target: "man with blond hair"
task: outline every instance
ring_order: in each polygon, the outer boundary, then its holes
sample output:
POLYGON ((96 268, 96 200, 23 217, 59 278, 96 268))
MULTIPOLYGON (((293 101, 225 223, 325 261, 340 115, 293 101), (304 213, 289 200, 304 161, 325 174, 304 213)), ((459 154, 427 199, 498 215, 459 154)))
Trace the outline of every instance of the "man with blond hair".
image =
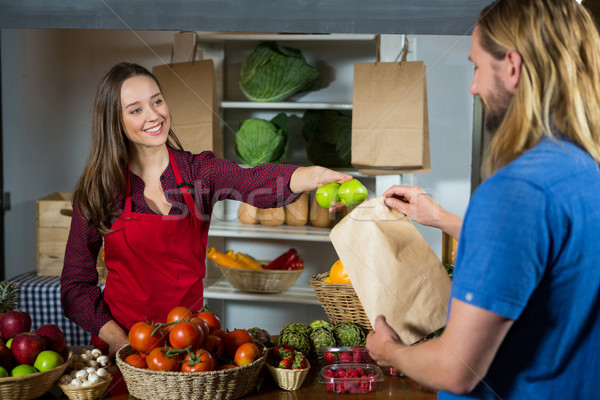
POLYGON ((600 315, 600 37, 587 11, 574 0, 498 0, 482 10, 473 33, 470 60, 476 65, 470 92, 480 96, 486 111, 486 128, 493 134, 485 164, 488 178, 478 187, 471 200, 464 221, 442 210, 438 219, 425 217, 422 212, 437 205, 419 189, 397 186, 386 191, 386 204, 410 215, 409 209, 419 210, 419 222, 440 228, 460 238, 451 294, 447 326, 440 337, 412 346, 404 345, 382 315, 378 317, 367 339, 367 348, 380 365, 392 365, 417 380, 440 391, 439 399, 471 398, 494 399, 598 399, 600 315))

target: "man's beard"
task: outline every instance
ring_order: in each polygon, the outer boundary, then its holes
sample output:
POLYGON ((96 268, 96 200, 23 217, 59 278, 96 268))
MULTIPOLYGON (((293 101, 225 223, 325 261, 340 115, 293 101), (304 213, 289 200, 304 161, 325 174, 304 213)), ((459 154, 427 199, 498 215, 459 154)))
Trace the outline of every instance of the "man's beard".
POLYGON ((483 101, 483 103, 485 110, 485 126, 486 132, 492 135, 495 134, 504 119, 513 96, 513 94, 509 93, 503 86, 497 76, 495 82, 495 89, 488 99, 483 101))

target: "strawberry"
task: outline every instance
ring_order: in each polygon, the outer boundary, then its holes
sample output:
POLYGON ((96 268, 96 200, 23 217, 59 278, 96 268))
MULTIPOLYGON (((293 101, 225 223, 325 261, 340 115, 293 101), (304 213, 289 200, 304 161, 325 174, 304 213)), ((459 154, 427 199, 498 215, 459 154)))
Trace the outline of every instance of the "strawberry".
POLYGON ((294 349, 290 346, 286 344, 283 344, 279 346, 275 346, 272 351, 272 353, 275 358, 282 359, 294 354, 294 349))
POLYGON ((342 364, 353 363, 353 355, 351 351, 345 351, 341 353, 339 357, 339 362, 342 364))
POLYGON ((363 346, 354 346, 350 349, 352 349, 353 361, 355 363, 367 363, 369 358, 368 353, 365 347, 363 346))
POLYGON ((292 365, 292 369, 303 369, 307 368, 307 362, 308 364, 306 357, 300 353, 296 353, 294 357, 294 360, 292 365))
POLYGON ((330 351, 325 351, 324 356, 324 361, 329 364, 336 363, 338 360, 337 354, 330 351))
POLYGON ((278 368, 287 369, 291 369, 293 364, 293 356, 287 356, 289 357, 282 358, 279 363, 278 366, 278 368))

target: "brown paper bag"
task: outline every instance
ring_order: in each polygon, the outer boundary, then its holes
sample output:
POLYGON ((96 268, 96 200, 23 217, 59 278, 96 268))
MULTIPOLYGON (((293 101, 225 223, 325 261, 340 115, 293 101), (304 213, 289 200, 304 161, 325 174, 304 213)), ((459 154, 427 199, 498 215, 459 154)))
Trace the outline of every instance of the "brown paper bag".
POLYGON ((199 153, 206 150, 212 150, 218 158, 223 156, 222 140, 220 131, 219 112, 215 86, 213 60, 203 60, 163 65, 154 67, 152 71, 160 83, 166 101, 171 113, 173 130, 179 139, 184 149, 193 153, 199 153))
POLYGON ((393 62, 355 63, 354 73, 352 132, 352 163, 362 174, 396 174, 404 172, 430 172, 430 161, 426 74, 425 64, 421 61, 415 62, 393 62))
POLYGON ((404 343, 411 344, 434 332, 445 325, 450 291, 451 281, 441 262, 408 218, 403 214, 385 206, 382 196, 366 201, 352 211, 331 230, 330 238, 346 270, 368 318, 372 326, 378 315, 383 314, 404 343))

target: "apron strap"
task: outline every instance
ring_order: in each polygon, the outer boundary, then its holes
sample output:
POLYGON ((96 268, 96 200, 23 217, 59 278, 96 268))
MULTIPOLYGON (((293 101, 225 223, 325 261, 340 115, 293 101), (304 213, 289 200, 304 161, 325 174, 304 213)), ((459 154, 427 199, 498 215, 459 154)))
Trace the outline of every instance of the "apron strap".
POLYGON ((190 214, 196 211, 196 206, 193 198, 189 190, 189 184, 184 182, 181 175, 173 153, 172 149, 168 147, 170 162, 178 186, 183 196, 187 206, 190 214))

